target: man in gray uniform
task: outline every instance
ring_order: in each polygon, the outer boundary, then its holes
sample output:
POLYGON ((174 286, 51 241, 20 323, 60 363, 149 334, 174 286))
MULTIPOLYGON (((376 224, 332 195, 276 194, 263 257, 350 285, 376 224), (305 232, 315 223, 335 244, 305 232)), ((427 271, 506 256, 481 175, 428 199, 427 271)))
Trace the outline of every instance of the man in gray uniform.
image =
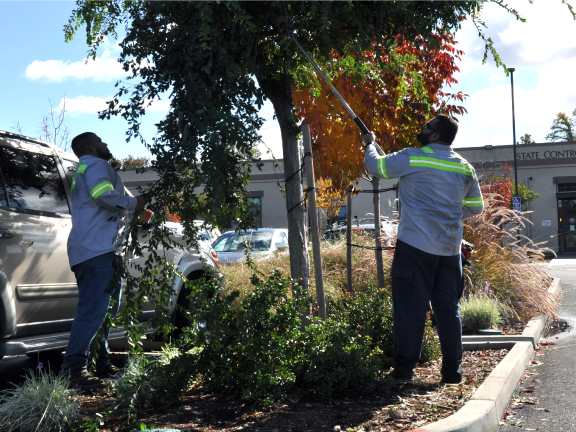
MULTIPOLYGON (((71 386, 83 389, 97 388, 104 384, 103 380, 90 374, 87 369, 91 343, 101 327, 104 343, 99 346, 97 354, 96 376, 106 376, 113 372, 108 356, 108 346, 107 341, 110 329, 108 322, 104 323, 108 312, 114 317, 118 309, 121 295, 120 277, 115 277, 115 271, 121 258, 119 249, 124 237, 123 232, 132 213, 143 210, 147 199, 141 196, 135 197, 125 190, 122 181, 109 162, 112 156, 106 144, 94 133, 86 132, 72 139, 72 148, 79 161, 71 188, 72 210, 72 228, 68 241, 68 254, 70 265, 76 276, 79 292, 78 308, 71 331, 62 370, 69 373, 71 386)), ((141 217, 148 219, 152 216, 152 212, 146 210, 141 217)))
POLYGON ((366 144, 365 165, 370 173, 386 178, 400 178, 398 192, 400 204, 400 218, 397 243, 391 270, 392 284, 395 358, 394 369, 390 374, 395 379, 411 379, 420 356, 427 312, 431 302, 441 346, 443 359, 441 374, 444 383, 459 383, 462 378, 462 334, 458 303, 463 291, 462 265, 460 256, 463 230, 462 220, 481 213, 483 209, 483 200, 474 168, 453 150, 451 145, 457 133, 458 125, 453 118, 443 115, 439 115, 424 125, 417 137, 423 148, 409 148, 383 156, 379 155, 374 144, 374 137, 371 133, 363 136, 366 144))

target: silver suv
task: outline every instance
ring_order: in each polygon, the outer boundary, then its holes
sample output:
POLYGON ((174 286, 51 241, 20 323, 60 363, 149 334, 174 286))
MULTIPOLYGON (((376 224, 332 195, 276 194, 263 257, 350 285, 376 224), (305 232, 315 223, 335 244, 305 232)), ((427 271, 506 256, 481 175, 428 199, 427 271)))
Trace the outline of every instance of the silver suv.
MULTIPOLYGON (((69 266, 67 254, 67 241, 71 226, 71 214, 70 187, 78 161, 76 157, 51 144, 11 133, 0 131, 0 359, 6 355, 31 354, 40 351, 61 351, 66 348, 72 323, 76 312, 78 293, 75 277, 69 266)), ((179 266, 179 271, 189 279, 196 279, 204 276, 207 271, 221 277, 216 253, 201 241, 198 250, 187 247, 187 243, 180 238, 181 249, 170 250, 167 255, 179 266)), ((182 281, 176 277, 173 284, 174 293, 171 303, 176 320, 176 304, 187 305, 182 281)), ((124 328, 115 328, 110 335, 110 340, 124 338, 124 328)), ((154 304, 142 313, 141 322, 154 315, 154 304)), ((147 257, 138 257, 136 261, 143 260, 147 257)))

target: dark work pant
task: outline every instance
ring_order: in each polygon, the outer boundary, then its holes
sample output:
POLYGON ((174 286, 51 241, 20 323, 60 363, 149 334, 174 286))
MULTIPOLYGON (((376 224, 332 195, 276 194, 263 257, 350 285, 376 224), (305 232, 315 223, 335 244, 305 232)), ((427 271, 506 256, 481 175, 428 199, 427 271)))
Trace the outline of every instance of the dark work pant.
POLYGON ((395 351, 394 368, 401 376, 411 377, 420 356, 427 312, 431 302, 441 346, 443 360, 441 372, 443 377, 448 380, 457 380, 462 378, 462 331, 459 310, 459 302, 463 288, 461 256, 439 256, 427 253, 398 240, 391 271, 392 281, 392 291, 394 312, 393 316, 394 324, 393 330, 395 351))

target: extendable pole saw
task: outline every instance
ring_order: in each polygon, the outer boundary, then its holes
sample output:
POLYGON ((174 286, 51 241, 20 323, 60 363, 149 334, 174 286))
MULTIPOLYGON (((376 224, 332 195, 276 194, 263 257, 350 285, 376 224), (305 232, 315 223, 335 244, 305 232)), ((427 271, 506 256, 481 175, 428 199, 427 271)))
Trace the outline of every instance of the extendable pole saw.
MULTIPOLYGON (((326 83, 342 104, 346 110, 348 112, 363 134, 369 134, 370 132, 362 121, 353 111, 327 77, 318 66, 297 40, 293 34, 292 39, 308 60, 312 64, 314 68, 326 83)), ((382 156, 384 153, 380 147, 377 144, 376 147, 378 151, 382 156)))

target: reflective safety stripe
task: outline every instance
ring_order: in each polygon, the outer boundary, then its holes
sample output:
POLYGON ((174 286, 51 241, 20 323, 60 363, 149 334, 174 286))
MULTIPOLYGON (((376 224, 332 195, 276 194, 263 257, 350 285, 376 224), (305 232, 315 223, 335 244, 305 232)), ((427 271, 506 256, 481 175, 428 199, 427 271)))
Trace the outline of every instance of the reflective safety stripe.
POLYGON ((452 162, 434 158, 428 157, 420 157, 410 156, 410 166, 418 166, 447 171, 461 173, 469 176, 473 176, 472 168, 468 165, 457 162, 452 162))
POLYGON ((463 205, 470 207, 478 207, 483 206, 483 198, 481 197, 468 197, 470 198, 466 198, 462 201, 463 205))
POLYGON ((382 177, 388 179, 389 177, 386 170, 385 163, 385 157, 380 157, 382 158, 378 158, 377 163, 379 172, 381 176, 382 177))
POLYGON ((423 151, 423 152, 431 154, 435 153, 433 149, 429 147, 424 147, 420 149, 423 151))
POLYGON ((112 183, 108 181, 104 181, 95 187, 91 192, 91 198, 96 199, 105 192, 113 189, 113 187, 112 183))
POLYGON ((72 182, 71 189, 72 190, 74 190, 76 177, 79 174, 84 174, 85 170, 87 167, 87 165, 85 164, 81 164, 77 169, 72 182))

